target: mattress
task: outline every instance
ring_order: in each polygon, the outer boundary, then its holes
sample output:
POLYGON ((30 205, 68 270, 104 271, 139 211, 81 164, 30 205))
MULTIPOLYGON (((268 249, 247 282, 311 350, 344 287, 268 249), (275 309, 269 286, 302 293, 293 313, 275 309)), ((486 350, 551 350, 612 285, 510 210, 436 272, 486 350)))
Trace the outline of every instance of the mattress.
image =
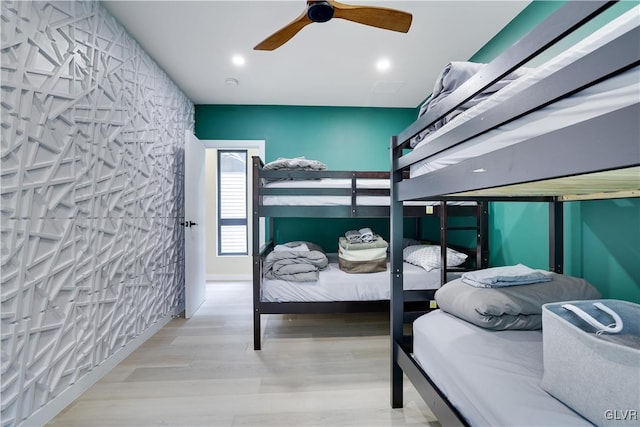
MULTIPOLYGON (((296 282, 281 280, 264 279, 262 283, 262 301, 273 302, 316 302, 339 301, 367 301, 390 300, 390 270, 387 264, 387 271, 374 273, 350 274, 339 269, 337 262, 330 262, 327 268, 321 271, 317 282, 296 282)), ((440 270, 436 269, 428 272, 422 268, 408 263, 403 263, 404 290, 434 290, 440 288, 440 270)), ((337 261, 331 256, 329 261, 337 261)))
MULTIPOLYGON (((540 109, 470 140, 414 164, 410 168, 410 177, 416 177, 462 161, 486 153, 524 141, 532 137, 573 125, 636 103, 640 98, 640 67, 635 67, 540 109)), ((462 113, 441 128, 425 137, 415 148, 425 145, 444 133, 504 102, 510 97, 597 48, 616 37, 622 32, 637 26, 640 7, 635 7, 563 53, 536 68, 526 76, 515 81, 486 100, 462 113)))
MULTIPOLYGON (((262 197, 262 206, 338 206, 351 205, 351 196, 319 195, 266 195, 262 197)), ((320 189, 324 188, 331 189, 340 188, 347 189, 351 188, 351 179, 333 179, 325 178, 316 180, 286 180, 271 182, 264 185, 264 188, 305 188, 320 189)), ((389 206, 390 196, 356 195, 356 204, 360 206, 389 206)), ((356 187, 359 189, 390 189, 390 181, 386 179, 356 179, 356 187)), ((408 206, 432 206, 439 205, 440 201, 421 201, 417 202, 404 202, 408 206)), ((449 202, 448 205, 475 205, 475 202, 449 202)))
POLYGON ((593 425, 542 389, 540 385, 543 373, 542 331, 492 331, 478 327, 440 310, 435 310, 417 319, 413 325, 414 343, 414 357, 437 386, 472 426, 590 426, 593 425))

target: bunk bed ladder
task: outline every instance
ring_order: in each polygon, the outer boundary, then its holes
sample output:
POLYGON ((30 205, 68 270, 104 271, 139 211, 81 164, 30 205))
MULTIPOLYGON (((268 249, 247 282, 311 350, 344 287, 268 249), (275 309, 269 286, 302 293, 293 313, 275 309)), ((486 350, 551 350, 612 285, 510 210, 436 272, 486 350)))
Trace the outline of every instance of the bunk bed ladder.
POLYGON ((549 270, 559 274, 563 273, 564 258, 563 249, 564 232, 563 225, 563 217, 564 207, 562 202, 554 198, 554 200, 549 203, 549 270))
POLYGON ((447 276, 449 272, 455 270, 447 267, 447 256, 448 236, 450 231, 472 230, 476 232, 475 269, 486 268, 488 265, 488 204, 485 202, 478 202, 475 211, 476 223, 472 226, 450 226, 448 222, 447 201, 440 201, 440 231, 441 253, 442 264, 441 273, 441 284, 447 283, 447 276))
POLYGON ((252 199, 252 208, 253 212, 252 219, 252 227, 253 233, 252 252, 253 274, 252 273, 253 295, 253 310, 254 332, 254 350, 261 350, 261 320, 260 316, 261 312, 260 308, 261 296, 260 288, 261 266, 261 262, 259 230, 260 220, 259 214, 260 196, 258 191, 260 183, 259 171, 262 164, 259 157, 254 156, 252 164, 252 186, 253 190, 252 199))

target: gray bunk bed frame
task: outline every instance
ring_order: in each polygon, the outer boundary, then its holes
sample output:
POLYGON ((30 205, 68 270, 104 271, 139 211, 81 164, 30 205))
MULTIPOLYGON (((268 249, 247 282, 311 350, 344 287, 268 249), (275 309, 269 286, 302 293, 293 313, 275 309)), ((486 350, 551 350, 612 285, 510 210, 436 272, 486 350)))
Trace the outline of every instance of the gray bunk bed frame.
MULTIPOLYGON (((549 269, 562 274, 563 264, 563 243, 562 212, 566 194, 546 190, 533 197, 531 191, 523 192, 521 186, 505 198, 503 189, 516 184, 538 183, 556 179, 617 170, 629 170, 637 175, 640 162, 640 144, 638 132, 639 107, 637 103, 577 124, 552 132, 410 179, 404 179, 406 169, 411 165, 492 129, 639 64, 638 27, 630 31, 551 75, 487 113, 471 120, 423 146, 404 155, 412 138, 457 107, 514 70, 595 16, 612 6, 615 2, 591 1, 579 2, 569 1, 470 79, 436 107, 425 114, 398 135, 391 138, 392 207, 391 212, 391 407, 398 408, 403 406, 403 373, 407 375, 441 424, 447 426, 468 425, 467 421, 413 358, 411 337, 404 335, 404 294, 402 284, 402 242, 403 224, 402 202, 409 200, 454 200, 462 192, 464 200, 503 201, 538 201, 549 203, 549 269), (480 174, 472 172, 491 164, 490 170, 480 174), (526 166, 536 163, 536 169, 526 166)), ((578 198, 638 197, 639 191, 613 187, 606 190, 613 192, 578 198)))
MULTIPOLYGON (((253 207, 252 218, 253 230, 259 230, 261 218, 269 218, 268 235, 265 244, 261 248, 258 231, 254 231, 252 244, 253 264, 253 305, 254 327, 254 350, 261 350, 261 315, 278 314, 390 312, 390 300, 367 301, 295 302, 272 302, 262 301, 263 260, 274 247, 274 218, 390 218, 390 205, 376 206, 362 206, 357 204, 357 196, 362 195, 391 197, 389 189, 370 189, 358 188, 357 179, 390 179, 390 172, 382 171, 313 171, 265 170, 263 162, 257 155, 252 160, 252 203, 253 207), (263 195, 351 196, 351 205, 312 206, 263 205, 263 195), (320 178, 351 179, 351 188, 268 188, 263 185, 265 180, 282 179, 302 179, 311 180, 320 178)), ((435 216, 440 218, 440 241, 443 248, 447 245, 448 231, 477 229, 476 248, 455 247, 471 255, 468 263, 458 268, 441 268, 441 283, 445 282, 446 273, 451 272, 486 267, 488 260, 488 210, 486 204, 449 206, 444 201, 428 210, 423 206, 405 206, 400 208, 404 216, 417 219, 427 216, 435 216), (450 227, 447 219, 452 216, 476 217, 475 226, 450 227)), ((425 302, 433 299, 434 290, 415 290, 406 292, 404 303, 405 309, 412 312, 414 317, 419 313, 424 312, 425 302)), ((446 265, 446 250, 442 254, 443 265, 446 265)), ((419 230, 419 221, 415 226, 419 230)))

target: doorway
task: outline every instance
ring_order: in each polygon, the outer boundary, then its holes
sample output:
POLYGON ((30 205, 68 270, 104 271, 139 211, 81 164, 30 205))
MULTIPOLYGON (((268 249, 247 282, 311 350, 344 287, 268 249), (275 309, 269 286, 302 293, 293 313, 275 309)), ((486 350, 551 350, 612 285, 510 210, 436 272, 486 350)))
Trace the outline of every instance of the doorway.
MULTIPOLYGON (((203 197, 205 201, 206 245, 206 281, 229 281, 252 280, 252 257, 251 249, 247 255, 218 255, 218 211, 217 206, 218 194, 218 150, 246 150, 248 162, 247 177, 247 204, 248 216, 252 213, 251 156, 258 156, 264 160, 265 156, 265 140, 201 140, 206 149, 205 165, 206 183, 203 197)), ((248 241, 250 248, 253 237, 252 223, 249 219, 248 241)), ((260 240, 261 244, 265 242, 264 224, 260 226, 260 240)))

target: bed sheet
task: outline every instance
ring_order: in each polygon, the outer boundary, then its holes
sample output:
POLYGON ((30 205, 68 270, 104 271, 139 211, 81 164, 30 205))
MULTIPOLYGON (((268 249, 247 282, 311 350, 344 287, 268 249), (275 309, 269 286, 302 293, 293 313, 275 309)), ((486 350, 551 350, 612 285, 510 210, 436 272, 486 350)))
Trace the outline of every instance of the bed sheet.
MULTIPOLYGON (((633 104, 637 104, 640 98, 640 67, 636 67, 583 90, 479 136, 410 166, 410 177, 416 177, 462 161, 486 153, 565 127, 578 123, 633 104)), ((515 81, 483 102, 462 113, 441 128, 425 137, 415 148, 423 146, 442 134, 504 102, 511 96, 595 49, 614 38, 622 32, 639 25, 640 6, 632 9, 561 54, 535 69, 527 75, 515 81)))
MULTIPOLYGON (((351 196, 298 195, 267 195, 262 197, 262 205, 267 206, 342 206, 351 204, 351 196)), ((332 179, 324 178, 317 180, 285 180, 272 182, 265 184, 264 188, 351 188, 351 179, 332 179)), ((360 206, 388 206, 390 201, 390 196, 376 196, 360 195, 356 197, 356 204, 360 206)), ((390 189, 390 181, 385 179, 356 179, 356 185, 358 189, 390 189)), ((413 201, 404 203, 408 206, 435 206, 441 203, 438 201, 413 201)), ((475 205, 476 202, 455 201, 447 203, 451 205, 475 205)))
POLYGON ((475 326, 440 310, 436 310, 420 317, 413 323, 414 357, 434 382, 472 426, 589 426, 593 425, 542 389, 540 385, 543 373, 542 331, 492 331, 475 326))
MULTIPOLYGON (((262 285, 262 301, 275 302, 316 302, 339 301, 365 301, 390 300, 390 270, 387 264, 387 271, 374 273, 353 274, 345 272, 339 269, 337 262, 330 262, 327 268, 321 271, 317 282, 293 282, 289 281, 264 279, 262 285)), ((440 270, 436 269, 428 272, 422 268, 408 263, 403 264, 404 290, 418 290, 422 289, 433 290, 440 288, 440 270)))

